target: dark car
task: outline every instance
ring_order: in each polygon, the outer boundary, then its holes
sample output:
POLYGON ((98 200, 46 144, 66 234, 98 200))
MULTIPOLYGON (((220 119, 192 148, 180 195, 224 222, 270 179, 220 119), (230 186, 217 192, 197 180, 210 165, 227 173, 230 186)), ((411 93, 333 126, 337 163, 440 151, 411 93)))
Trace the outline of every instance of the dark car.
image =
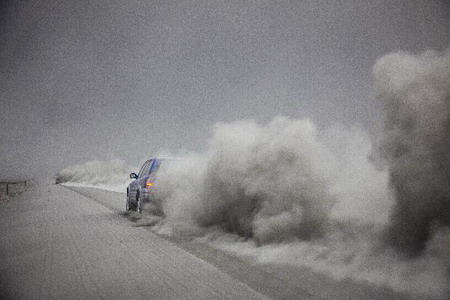
POLYGON ((134 173, 129 174, 131 179, 136 179, 129 184, 127 188, 126 209, 127 211, 132 210, 136 210, 138 213, 142 212, 143 204, 147 202, 151 201, 151 195, 154 188, 155 181, 157 172, 162 164, 166 164, 167 162, 177 160, 176 158, 160 158, 156 157, 146 161, 141 168, 138 174, 134 173))

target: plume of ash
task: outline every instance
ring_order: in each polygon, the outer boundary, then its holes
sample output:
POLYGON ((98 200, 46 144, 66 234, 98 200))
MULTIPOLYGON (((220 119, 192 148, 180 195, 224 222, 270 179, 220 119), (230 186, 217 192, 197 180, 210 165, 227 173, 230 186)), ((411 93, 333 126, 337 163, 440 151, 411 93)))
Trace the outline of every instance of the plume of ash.
POLYGON ((117 159, 111 159, 113 160, 105 161, 95 160, 87 162, 83 164, 70 166, 58 172, 56 176, 56 183, 65 183, 78 184, 88 186, 99 186, 106 187, 109 189, 117 190, 123 192, 129 182, 129 175, 133 168, 129 167, 123 160, 117 159))
POLYGON ((445 248, 438 240, 420 259, 413 261, 398 260, 397 252, 381 243, 394 201, 389 189, 389 175, 386 169, 377 169, 368 159, 368 155, 373 151, 370 137, 360 129, 340 125, 318 130, 310 120, 298 120, 279 117, 264 125, 249 120, 216 125, 206 153, 188 155, 180 160, 166 165, 162 163, 155 181, 155 199, 145 209, 150 212, 164 212, 150 217, 150 223, 159 234, 194 236, 199 240, 240 255, 249 255, 260 263, 281 264, 306 268, 341 279, 348 278, 395 289, 426 297, 443 298, 447 296, 448 281, 446 275, 445 248))
POLYGON ((293 120, 279 116, 265 126, 251 121, 241 121, 228 124, 217 124, 207 152, 201 155, 192 155, 166 169, 161 171, 156 182, 158 199, 163 199, 161 203, 165 218, 162 228, 181 231, 186 234, 197 234, 206 228, 218 227, 227 232, 232 232, 247 238, 253 238, 259 243, 277 242, 295 239, 306 240, 323 237, 333 218, 366 220, 382 222, 386 220, 390 204, 387 192, 387 176, 370 165, 366 157, 371 148, 369 138, 359 130, 337 127, 319 132, 310 120, 293 120))
POLYGON ((408 254, 418 254, 425 248, 430 236, 430 229, 436 224, 450 224, 450 55, 450 50, 443 53, 429 51, 419 55, 413 55, 402 52, 387 55, 379 60, 374 67, 375 88, 379 98, 384 101, 386 112, 386 121, 383 139, 377 153, 382 156, 387 164, 390 178, 389 183, 395 196, 395 204, 387 234, 389 243, 398 249, 408 254))
POLYGON ((389 175, 386 169, 377 169, 367 157, 373 151, 370 137, 360 129, 342 126, 335 126, 322 130, 317 129, 311 121, 278 117, 265 126, 251 121, 242 121, 215 125, 207 152, 200 154, 192 154, 173 164, 162 165, 155 182, 157 200, 151 204, 161 206, 154 211, 163 211, 163 216, 153 229, 161 234, 194 236, 200 240, 240 255, 249 255, 258 262, 303 267, 341 279, 350 277, 355 280, 392 288, 396 290, 433 298, 446 298, 448 282, 446 271, 448 265, 443 254, 446 250, 438 240, 420 259, 413 261, 403 261, 399 259, 397 253, 382 243, 384 230, 388 224, 394 201, 389 189, 389 175))

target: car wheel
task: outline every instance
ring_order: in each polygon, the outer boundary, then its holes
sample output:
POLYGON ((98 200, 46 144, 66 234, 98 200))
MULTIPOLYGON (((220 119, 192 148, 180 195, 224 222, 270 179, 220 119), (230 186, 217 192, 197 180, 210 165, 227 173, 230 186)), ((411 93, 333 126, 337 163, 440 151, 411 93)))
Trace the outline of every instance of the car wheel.
POLYGON ((126 204, 126 211, 129 211, 130 209, 130 205, 128 196, 127 195, 126 204))
POLYGON ((131 202, 130 196, 127 190, 127 199, 125 203, 125 209, 128 211, 136 209, 136 204, 133 204, 133 202, 131 202))
POLYGON ((139 192, 137 196, 136 206, 136 210, 138 213, 142 213, 143 203, 142 199, 139 194, 139 192))

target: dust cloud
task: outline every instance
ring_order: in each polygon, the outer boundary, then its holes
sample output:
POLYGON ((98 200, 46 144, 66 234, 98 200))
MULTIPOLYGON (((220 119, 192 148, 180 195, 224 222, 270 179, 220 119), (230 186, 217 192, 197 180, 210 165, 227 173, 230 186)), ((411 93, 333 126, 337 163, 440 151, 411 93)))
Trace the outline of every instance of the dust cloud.
POLYGON ((204 228, 216 226, 227 232, 231 232, 247 238, 253 238, 261 244, 299 239, 308 240, 323 237, 332 218, 347 219, 361 219, 365 216, 375 222, 386 222, 391 199, 387 190, 387 174, 377 170, 366 160, 367 152, 371 149, 370 139, 357 129, 334 127, 320 132, 311 120, 296 120, 280 116, 264 126, 253 121, 242 121, 216 125, 206 153, 193 155, 162 171, 157 180, 157 197, 161 198, 167 224, 178 224, 181 220, 189 225, 180 228, 204 228))
POLYGON ((99 187, 121 192, 125 190, 130 181, 129 176, 130 173, 136 170, 136 168, 128 166, 125 161, 118 159, 112 159, 110 160, 94 160, 81 164, 73 165, 63 169, 56 174, 56 183, 62 183, 70 185, 81 185, 86 186, 99 187))
POLYGON ((380 59, 374 67, 375 88, 379 98, 383 100, 386 108, 386 120, 384 136, 378 148, 379 155, 385 159, 390 176, 389 183, 395 195, 395 204, 387 234, 388 242, 396 248, 410 255, 417 255, 425 249, 427 242, 430 238, 433 227, 443 224, 450 224, 450 61, 450 50, 443 53, 428 51, 418 55, 401 52, 388 55, 380 59))
POLYGON ((259 124, 253 121, 242 121, 215 125, 207 152, 186 157, 182 162, 160 174, 157 194, 166 218, 155 227, 161 233, 199 236, 224 248, 258 257, 259 261, 303 266, 341 278, 348 277, 427 297, 444 298, 448 295, 448 271, 449 261, 445 248, 449 237, 447 227, 441 230, 442 225, 450 224, 450 156, 449 152, 450 100, 450 51, 443 53, 429 51, 418 55, 403 53, 390 54, 378 60, 374 67, 375 88, 378 98, 385 102, 386 125, 381 138, 373 146, 371 140, 362 130, 338 125, 323 129, 317 128, 311 120, 299 120, 279 117, 266 124, 259 124), (375 157, 379 160, 378 165, 372 164, 375 157))
POLYGON ((309 268, 321 273, 326 273, 339 279, 350 278, 425 297, 446 298, 448 288, 447 265, 441 245, 433 246, 419 258, 411 261, 406 260, 384 242, 392 225, 392 213, 396 207, 396 194, 391 192, 390 169, 374 165, 371 161, 374 152, 371 140, 361 129, 338 125, 323 129, 318 129, 311 120, 301 120, 279 117, 266 124, 249 121, 215 124, 207 152, 188 155, 176 163, 161 169, 155 182, 157 200, 150 207, 157 204, 164 217, 153 229, 161 234, 191 236, 238 254, 251 256, 263 263, 275 263, 309 268))

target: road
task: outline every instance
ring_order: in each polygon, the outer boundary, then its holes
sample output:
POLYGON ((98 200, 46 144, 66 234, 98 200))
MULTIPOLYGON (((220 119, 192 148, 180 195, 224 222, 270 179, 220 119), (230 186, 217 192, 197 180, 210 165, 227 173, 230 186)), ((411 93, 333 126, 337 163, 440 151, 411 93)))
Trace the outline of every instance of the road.
POLYGON ((0 208, 0 227, 2 233, 0 239, 0 282, 2 299, 266 299, 265 296, 186 251, 140 227, 133 227, 128 220, 114 213, 109 209, 61 186, 49 185, 37 187, 7 201, 2 202, 0 208))
POLYGON ((260 266, 203 244, 196 243, 185 239, 161 237, 153 233, 144 223, 140 223, 135 213, 124 213, 124 194, 89 188, 69 187, 48 184, 30 187, 22 194, 0 203, 0 298, 7 299, 201 299, 395 299, 405 297, 389 290, 348 282, 338 282, 323 276, 295 269, 260 266))

